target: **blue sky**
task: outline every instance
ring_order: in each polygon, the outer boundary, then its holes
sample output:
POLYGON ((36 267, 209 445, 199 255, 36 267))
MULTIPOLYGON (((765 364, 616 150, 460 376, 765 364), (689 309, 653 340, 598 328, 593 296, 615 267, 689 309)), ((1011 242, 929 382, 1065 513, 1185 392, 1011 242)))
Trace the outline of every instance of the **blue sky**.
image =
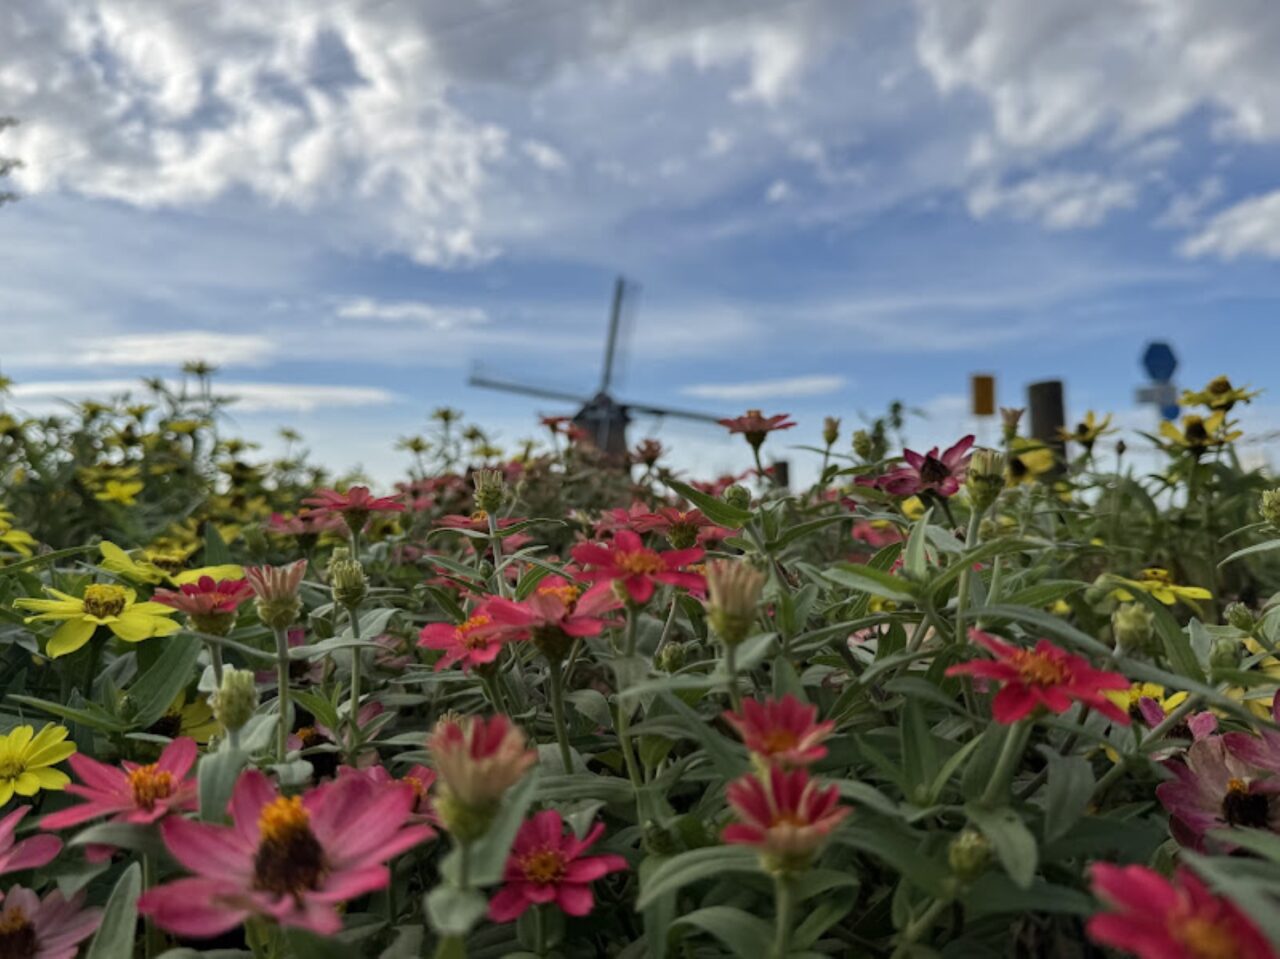
MULTIPOLYGON (((18 383, 14 403, 42 410, 57 396, 101 394, 201 355, 221 365, 219 380, 243 398, 236 423, 270 446, 276 424, 298 427, 321 458, 390 479, 402 462, 394 438, 421 430, 428 410, 447 402, 510 440, 534 433, 534 414, 562 409, 465 386, 472 363, 507 377, 585 392, 597 379, 612 276, 621 271, 643 286, 626 346, 621 396, 728 414, 753 406, 796 416, 795 442, 814 442, 828 412, 852 423, 898 397, 929 414, 908 431, 917 443, 944 441, 971 427, 964 400, 969 372, 997 373, 1001 404, 1020 405, 1027 382, 1064 377, 1070 410, 1113 409, 1127 426, 1150 427, 1151 412, 1134 408, 1138 355, 1148 338, 1169 338, 1184 360, 1177 378, 1190 387, 1223 372, 1262 388, 1272 386, 1280 251, 1280 8, 1264 1, 1225 3, 977 0, 729 2, 725 0, 493 0, 465 4, 398 0, 33 0, 0 9, 0 108, 23 122, 0 135, 0 153, 24 159, 13 179, 24 199, 0 211, 0 364, 18 383)), ((705 426, 640 421, 634 437, 652 432, 683 449, 680 464, 710 471, 744 464, 743 449, 705 426)), ((1280 411, 1265 395, 1245 422, 1257 432, 1280 424, 1280 411)))

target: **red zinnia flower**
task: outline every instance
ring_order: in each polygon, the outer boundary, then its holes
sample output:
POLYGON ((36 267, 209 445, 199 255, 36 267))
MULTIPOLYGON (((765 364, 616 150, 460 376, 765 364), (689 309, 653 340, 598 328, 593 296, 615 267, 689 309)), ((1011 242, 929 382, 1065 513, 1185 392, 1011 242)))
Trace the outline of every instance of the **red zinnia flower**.
POLYGON ((415 798, 409 786, 378 786, 361 776, 345 776, 293 797, 284 797, 259 769, 249 769, 238 778, 230 804, 232 827, 171 817, 161 827, 166 846, 177 861, 196 875, 149 889, 139 900, 138 909, 161 927, 182 936, 209 938, 241 925, 251 916, 264 916, 284 926, 300 927, 324 935, 333 935, 343 927, 337 905, 387 886, 391 876, 384 863, 432 836, 427 825, 408 825, 415 798))
POLYGON ((460 662, 464 671, 469 671, 472 667, 491 663, 497 658, 502 644, 513 638, 511 634, 503 630, 490 614, 487 605, 481 605, 462 624, 436 623, 427 625, 420 631, 418 645, 431 649, 442 650, 445 654, 435 663, 435 670, 439 671, 460 662))
POLYGON ((952 666, 946 672, 947 676, 967 674, 1003 683, 992 704, 993 719, 1003 724, 1011 724, 1031 714, 1037 707, 1043 706, 1057 715, 1065 712, 1074 700, 1081 702, 1118 723, 1128 726, 1131 717, 1104 694, 1108 690, 1127 690, 1131 684, 1122 674, 1095 669, 1082 657, 1068 653, 1045 639, 1040 639, 1033 650, 1022 649, 975 629, 970 631, 970 638, 984 646, 997 658, 993 661, 977 660, 952 666))
POLYGON ((752 409, 737 418, 717 420, 719 424, 728 428, 731 434, 742 433, 753 448, 758 448, 764 441, 769 432, 791 428, 797 425, 788 419, 790 414, 781 414, 765 417, 760 410, 752 409))
POLYGON ((724 712, 724 717, 733 727, 750 751, 768 763, 778 763, 787 767, 806 766, 825 757, 827 750, 821 743, 830 735, 835 726, 833 721, 816 722, 818 710, 816 706, 804 704, 790 694, 779 700, 771 698, 762 703, 751 699, 742 701, 740 713, 724 712))
POLYGON ((496 598, 485 604, 486 612, 497 622, 511 629, 520 638, 527 638, 536 630, 554 628, 574 638, 599 635, 606 625, 603 615, 619 608, 621 604, 608 583, 598 583, 587 589, 560 576, 548 576, 538 583, 531 595, 522 602, 496 598))
POLYGON ((590 884, 610 873, 627 869, 628 865, 623 857, 612 854, 588 857, 582 855, 604 833, 604 823, 596 823, 583 839, 579 839, 571 832, 565 836, 562 815, 555 810, 546 810, 535 814, 520 827, 504 870, 504 885, 489 903, 489 918, 496 923, 509 922, 519 917, 532 905, 554 902, 565 913, 572 916, 585 916, 591 912, 594 902, 590 884))
POLYGON ((43 829, 56 830, 78 825, 105 815, 115 822, 142 824, 153 823, 169 814, 195 809, 196 805, 196 782, 189 775, 197 757, 197 745, 193 739, 184 737, 174 740, 166 746, 155 764, 143 765, 126 761, 119 767, 107 765, 80 753, 73 754, 68 761, 80 782, 65 786, 66 793, 84 798, 83 803, 44 816, 40 824, 43 829))
POLYGON ((635 517, 633 527, 638 532, 661 532, 675 548, 686 548, 706 539, 721 540, 731 535, 731 531, 715 524, 698 509, 685 511, 668 505, 655 511, 635 517))
POLYGON ((352 486, 344 494, 332 489, 321 489, 302 501, 306 505, 315 507, 315 513, 322 515, 332 515, 339 514, 344 518, 351 529, 358 530, 362 528, 370 515, 376 512, 400 512, 406 510, 403 503, 391 497, 374 497, 366 486, 352 486))
POLYGON ((660 552, 645 547, 640 537, 630 530, 618 530, 609 546, 598 544, 581 544, 573 548, 572 557, 578 564, 595 568, 584 571, 584 577, 594 581, 608 580, 622 583, 632 601, 641 606, 652 597, 656 584, 666 584, 686 588, 698 594, 705 590, 705 579, 697 573, 680 571, 680 567, 695 563, 703 557, 704 551, 698 548, 660 552))
POLYGON ((940 496, 949 497, 958 491, 966 473, 969 461, 968 452, 975 440, 974 435, 968 435, 939 455, 939 447, 933 447, 925 455, 905 448, 903 455, 906 464, 885 474, 875 484, 892 495, 909 496, 930 490, 940 496))
POLYGON ((196 629, 203 632, 221 635, 229 631, 234 622, 236 611, 240 604, 254 595, 254 590, 246 579, 223 580, 217 581, 208 576, 202 576, 197 582, 181 585, 178 590, 157 589, 152 597, 154 601, 184 613, 196 629))
POLYGON ((774 766, 759 775, 749 775, 735 781, 727 787, 726 797, 739 821, 725 828, 723 838, 726 843, 755 846, 770 867, 790 871, 805 868, 826 842, 829 835, 852 810, 839 804, 839 791, 834 785, 823 789, 803 768, 787 771, 774 766))
POLYGON ((1229 899, 1213 894, 1188 868, 1179 868, 1172 882, 1153 870, 1140 865, 1118 866, 1099 862, 1090 869, 1094 894, 1114 911, 1096 914, 1087 922, 1087 935, 1095 942, 1146 959, 1228 959, 1274 959, 1276 952, 1250 919, 1229 899))

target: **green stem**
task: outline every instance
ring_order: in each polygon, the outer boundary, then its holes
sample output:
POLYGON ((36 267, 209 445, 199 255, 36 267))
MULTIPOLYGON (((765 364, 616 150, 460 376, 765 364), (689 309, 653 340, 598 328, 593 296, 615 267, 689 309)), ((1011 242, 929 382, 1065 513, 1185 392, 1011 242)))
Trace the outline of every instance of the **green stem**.
POLYGON ((629 779, 637 792, 643 786, 643 781, 639 771, 639 766, 630 737, 629 729, 630 723, 630 708, 619 699, 617 706, 617 721, 616 725, 620 748, 623 756, 629 779))
MULTIPOLYGON (((349 710, 350 736, 348 760, 353 767, 356 765, 356 756, 361 744, 361 733, 359 719, 363 657, 363 649, 355 645, 352 649, 349 710)), ((358 605, 353 605, 347 609, 353 641, 358 642, 362 640, 358 605)))
POLYGON ((980 804, 988 807, 995 806, 1008 790, 1009 783, 1023 754, 1027 738, 1030 734, 1031 726, 1025 719, 1008 726, 1004 743, 992 777, 980 800, 980 804))
MULTIPOLYGON (((1200 694, 1192 694, 1155 726, 1145 738, 1143 742, 1152 743, 1162 738, 1177 725, 1194 709, 1200 704, 1200 694)), ((1119 761, 1097 782, 1093 794, 1093 802, 1097 802, 1128 768, 1130 763, 1137 756, 1136 752, 1132 754, 1122 754, 1119 761)))
POLYGON ((670 609, 654 654, 655 660, 665 646, 667 642, 675 620, 677 612, 677 597, 673 595, 670 609))
POLYGON ((725 667, 727 675, 727 684, 728 694, 733 710, 737 713, 741 708, 740 695, 737 684, 736 644, 725 644, 725 667))
POLYGON ((562 762, 566 774, 572 773, 573 769, 572 757, 565 715, 563 696, 563 663, 558 661, 549 663, 550 702, 554 725, 562 762))
POLYGON ((465 890, 469 888, 470 880, 470 843, 463 841, 458 841, 459 861, 459 868, 458 883, 459 887, 465 890))
MULTIPOLYGON (((955 645, 962 645, 965 640, 965 613, 969 598, 972 563, 962 558, 965 565, 959 577, 954 638, 955 645)), ((980 545, 981 533, 981 521, 984 510, 976 507, 971 508, 965 542, 966 552, 980 545)))
POLYGON ((274 630, 276 645, 277 671, 278 688, 277 693, 278 722, 277 739, 277 763, 283 763, 288 750, 290 700, 289 681, 290 661, 287 634, 287 628, 278 628, 274 630))
MULTIPOLYGON (((153 959, 163 948, 163 939, 160 931, 152 921, 148 918, 146 922, 144 936, 144 953, 145 959, 153 959)), ((142 887, 144 891, 151 889, 155 885, 156 875, 155 863, 150 855, 142 855, 142 887)))
POLYGON ((936 899, 918 918, 911 922, 900 938, 897 946, 892 954, 891 959, 898 959, 908 954, 911 945, 915 943, 935 922, 949 904, 947 900, 936 899))
POLYGON ((505 579, 500 568, 502 560, 502 550, 501 539, 498 535, 497 520, 491 511, 486 514, 494 567, 495 588, 499 597, 506 597, 506 586, 505 579))
POLYGON ((220 689, 221 687, 224 668, 221 644, 212 643, 206 643, 210 656, 215 686, 220 689))
POLYGON ((628 603, 625 631, 624 655, 628 657, 634 656, 636 652, 638 628, 638 617, 636 609, 632 604, 628 603))
POLYGON ((496 712, 505 714, 509 712, 496 681, 496 674, 487 670, 483 672, 478 671, 480 675, 483 686, 496 712))
POLYGON ((534 905, 535 919, 535 953, 541 959, 547 955, 547 937, 545 908, 541 905, 534 905))
POLYGON ((785 959, 789 951, 793 919, 794 901, 794 892, 790 877, 778 874, 775 878, 775 936, 772 955, 775 959, 785 959))
POLYGON ((83 684, 83 692, 85 699, 91 702, 93 698, 93 687, 97 677, 103 643, 101 640, 91 639, 86 665, 86 673, 83 684))

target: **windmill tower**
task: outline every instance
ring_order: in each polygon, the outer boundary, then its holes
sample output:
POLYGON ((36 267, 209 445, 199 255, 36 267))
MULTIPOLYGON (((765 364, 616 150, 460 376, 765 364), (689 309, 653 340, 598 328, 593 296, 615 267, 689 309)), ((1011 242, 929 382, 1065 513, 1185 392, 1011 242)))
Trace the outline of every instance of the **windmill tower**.
POLYGON ((634 300, 636 286, 620 276, 615 281, 602 373, 598 389, 590 398, 567 392, 496 379, 474 372, 469 379, 469 385, 575 404, 579 407, 572 421, 587 433, 596 447, 611 457, 624 458, 628 448, 626 432, 632 413, 674 417, 717 424, 718 417, 703 413, 628 402, 619 402, 611 393, 615 363, 617 358, 620 323, 626 306, 634 300))

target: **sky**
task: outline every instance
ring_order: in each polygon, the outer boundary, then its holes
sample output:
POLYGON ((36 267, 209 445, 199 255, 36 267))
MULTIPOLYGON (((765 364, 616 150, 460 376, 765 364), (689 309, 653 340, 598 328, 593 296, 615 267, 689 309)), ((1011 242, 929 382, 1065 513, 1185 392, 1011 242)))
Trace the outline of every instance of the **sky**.
MULTIPOLYGON (((586 395, 598 382, 613 277, 623 273, 641 288, 630 306, 616 393, 622 398, 731 416, 749 407, 792 414, 800 424, 773 448, 818 443, 824 414, 841 416, 847 429, 899 398, 920 411, 907 433, 919 445, 995 428, 968 416, 968 375, 995 373, 1000 405, 1023 406, 1028 382, 1063 378, 1071 419, 1090 407, 1150 430, 1156 413, 1135 403, 1143 346, 1167 339, 1179 355, 1178 384, 1194 388, 1216 375, 1271 388, 1280 332, 1280 6, 1269 0, 913 0, 34 0, 0 5, 0 112, 21 122, 0 134, 0 153, 24 162, 7 180, 22 199, 0 209, 0 371, 17 381, 10 404, 38 412, 62 398, 107 395, 194 358, 215 363, 237 427, 272 450, 278 425, 299 429, 319 460, 388 481, 406 464, 394 440, 423 430, 431 408, 453 405, 509 443, 536 432, 536 414, 572 412, 562 405, 468 387, 471 370, 586 395)), ((674 445, 678 465, 705 473, 746 466, 745 446, 713 426, 648 417, 631 429, 674 445)), ((1244 420, 1257 434, 1280 426, 1280 401, 1265 393, 1244 420)))

